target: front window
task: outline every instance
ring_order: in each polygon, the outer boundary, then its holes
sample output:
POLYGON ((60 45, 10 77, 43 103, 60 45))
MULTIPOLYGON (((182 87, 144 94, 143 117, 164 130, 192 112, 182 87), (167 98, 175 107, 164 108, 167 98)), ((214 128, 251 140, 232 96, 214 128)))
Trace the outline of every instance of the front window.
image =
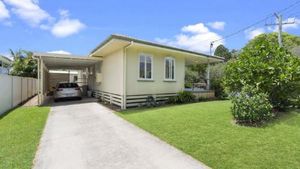
POLYGON ((143 54, 141 54, 139 58, 139 79, 144 79, 151 80, 153 75, 152 74, 152 70, 153 62, 152 64, 153 60, 152 62, 152 56, 147 55, 143 54))
POLYGON ((175 80, 175 59, 170 57, 166 57, 165 60, 165 80, 175 80))

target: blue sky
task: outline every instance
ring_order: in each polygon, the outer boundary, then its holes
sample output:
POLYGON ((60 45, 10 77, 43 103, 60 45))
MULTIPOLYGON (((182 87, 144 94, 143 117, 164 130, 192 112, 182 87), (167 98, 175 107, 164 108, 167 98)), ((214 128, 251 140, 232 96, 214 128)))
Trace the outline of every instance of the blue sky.
MULTIPOLYGON (((148 1, 132 0, 124 1, 118 0, 103 1, 91 0, 87 1, 53 0, 0 0, 0 53, 6 55, 9 49, 23 49, 42 52, 63 51, 78 55, 86 55, 103 40, 111 34, 115 33, 128 35, 142 39, 202 52, 209 52, 209 42, 236 31, 263 18, 267 15, 295 3, 298 0, 254 0, 250 1, 232 0, 225 0, 202 1, 196 0, 178 1, 156 0, 148 1)), ((274 31, 275 27, 267 27, 262 23, 242 32, 235 36, 220 42, 231 49, 238 49, 244 46, 248 40, 261 33, 274 31)), ((289 25, 284 28, 285 31, 300 36, 300 3, 284 13, 284 19, 290 18, 291 21, 296 21, 295 25, 289 25)), ((274 17, 267 20, 266 22, 274 22, 274 17)))

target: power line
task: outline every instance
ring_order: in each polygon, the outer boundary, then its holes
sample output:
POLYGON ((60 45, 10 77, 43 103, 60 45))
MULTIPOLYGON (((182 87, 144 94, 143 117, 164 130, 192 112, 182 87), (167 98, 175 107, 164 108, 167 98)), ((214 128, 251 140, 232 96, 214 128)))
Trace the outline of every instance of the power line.
MULTIPOLYGON (((277 13, 281 13, 282 15, 284 12, 288 12, 286 11, 292 8, 295 7, 300 4, 300 1, 296 1, 296 2, 285 8, 279 11, 277 11, 277 13)), ((290 10, 290 11, 291 11, 292 10, 290 10)))
POLYGON ((291 13, 290 16, 289 14, 287 18, 289 18, 293 16, 295 18, 299 16, 300 12, 300 11, 298 12, 291 13))
MULTIPOLYGON (((227 35, 222 38, 215 40, 210 43, 210 48, 212 48, 214 43, 219 41, 227 39, 231 37, 247 30, 254 26, 266 21, 268 19, 272 17, 273 15, 273 13, 266 16, 266 17, 252 24, 241 29, 237 31, 227 35)), ((280 10, 276 12, 281 14, 294 7, 300 4, 300 0, 299 0, 285 8, 284 8, 280 10)), ((211 52, 211 49, 210 50, 211 52)))

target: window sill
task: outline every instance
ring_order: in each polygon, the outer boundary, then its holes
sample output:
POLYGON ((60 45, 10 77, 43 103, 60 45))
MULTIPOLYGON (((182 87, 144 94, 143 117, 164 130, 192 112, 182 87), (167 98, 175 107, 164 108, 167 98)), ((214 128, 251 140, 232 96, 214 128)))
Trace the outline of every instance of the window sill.
POLYGON ((136 81, 143 82, 154 82, 154 80, 152 79, 139 79, 136 81))
POLYGON ((164 79, 164 82, 176 82, 175 78, 174 80, 170 79, 169 79, 164 79))

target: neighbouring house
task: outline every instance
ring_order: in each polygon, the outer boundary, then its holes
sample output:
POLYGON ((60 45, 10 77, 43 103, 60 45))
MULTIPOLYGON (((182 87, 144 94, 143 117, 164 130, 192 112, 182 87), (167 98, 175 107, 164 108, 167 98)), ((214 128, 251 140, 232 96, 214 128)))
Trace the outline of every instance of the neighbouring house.
MULTIPOLYGON (((87 82, 89 89, 94 92, 94 96, 98 97, 107 102, 119 106, 123 109, 136 106, 143 105, 146 101, 148 96, 152 96, 156 101, 161 102, 165 101, 170 97, 175 95, 180 91, 185 90, 184 86, 185 70, 186 65, 193 64, 210 64, 224 61, 223 58, 178 48, 141 40, 121 35, 111 35, 94 49, 87 57, 78 57, 70 55, 63 55, 44 53, 34 53, 34 57, 39 60, 39 72, 41 103, 44 99, 43 97, 47 91, 44 86, 49 70, 67 68, 74 69, 76 68, 84 72, 87 76, 87 82)), ((208 68, 206 82, 206 90, 201 90, 196 92, 198 96, 205 97, 214 97, 214 92, 210 90, 209 69, 209 65, 208 68)))
POLYGON ((12 62, 13 61, 8 58, 4 56, 1 56, 0 54, 0 74, 9 74, 10 69, 11 69, 12 62))

